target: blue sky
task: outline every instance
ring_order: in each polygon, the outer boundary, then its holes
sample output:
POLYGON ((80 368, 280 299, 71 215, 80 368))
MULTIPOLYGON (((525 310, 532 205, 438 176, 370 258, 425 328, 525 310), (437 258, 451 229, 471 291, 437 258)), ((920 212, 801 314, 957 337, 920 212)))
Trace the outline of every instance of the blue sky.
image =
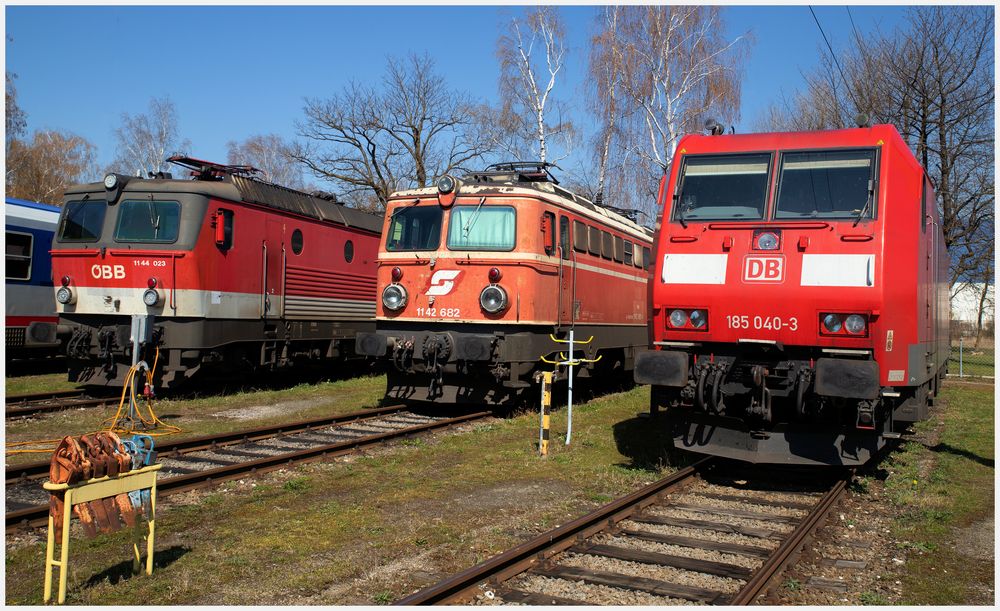
MULTIPOLYGON (((193 142, 188 155, 225 162, 227 141, 273 132, 291 139, 306 97, 326 98, 352 80, 379 80, 388 55, 402 56, 410 52, 428 53, 450 85, 483 100, 496 100, 495 42, 502 25, 520 9, 491 6, 309 6, 303 7, 219 6, 129 7, 6 6, 6 70, 17 74, 18 103, 27 114, 29 133, 37 129, 69 130, 97 145, 99 163, 106 166, 115 156, 113 132, 122 114, 146 112, 150 98, 168 95, 177 107, 181 136, 193 142)), ((744 79, 741 121, 735 127, 745 133, 767 105, 803 85, 801 74, 816 66, 823 41, 807 6, 728 6, 724 12, 727 33, 734 36, 749 30, 755 37, 744 79)), ((558 96, 583 111, 583 80, 597 6, 563 6, 571 57, 558 96)), ((850 12, 861 34, 891 29, 902 22, 905 6, 850 6, 850 12)), ((850 44, 851 26, 846 6, 825 5, 813 7, 835 50, 850 44)))

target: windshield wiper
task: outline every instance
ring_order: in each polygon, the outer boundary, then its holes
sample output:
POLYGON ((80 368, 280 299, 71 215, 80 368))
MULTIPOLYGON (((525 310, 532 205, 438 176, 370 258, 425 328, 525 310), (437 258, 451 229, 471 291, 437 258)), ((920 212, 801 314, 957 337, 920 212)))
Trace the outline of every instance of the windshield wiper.
POLYGON ((155 213, 154 206, 152 199, 152 195, 150 195, 150 199, 147 203, 147 207, 153 231, 153 239, 158 239, 158 234, 160 217, 155 213))
POLYGON ((399 207, 390 215, 390 219, 393 219, 398 214, 413 207, 421 201, 420 198, 416 198, 408 205, 399 207))
POLYGON ((484 195, 481 199, 475 210, 469 220, 463 228, 463 233, 465 238, 468 238, 469 234, 474 223, 477 219, 481 209, 486 199, 484 195))
POLYGON ((866 212, 869 208, 871 204, 873 196, 873 181, 869 179, 868 184, 868 196, 865 204, 858 214, 852 226, 855 227, 859 224, 866 212))

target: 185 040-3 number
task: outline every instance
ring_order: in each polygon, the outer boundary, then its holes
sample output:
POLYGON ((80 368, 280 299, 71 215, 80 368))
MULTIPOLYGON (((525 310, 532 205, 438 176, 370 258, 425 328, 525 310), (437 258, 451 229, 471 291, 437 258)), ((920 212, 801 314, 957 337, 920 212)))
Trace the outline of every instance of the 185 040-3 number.
POLYGON ((780 330, 787 329, 793 331, 798 330, 798 321, 796 317, 792 317, 785 319, 779 316, 771 316, 730 315, 726 316, 728 327, 732 329, 776 330, 780 330))

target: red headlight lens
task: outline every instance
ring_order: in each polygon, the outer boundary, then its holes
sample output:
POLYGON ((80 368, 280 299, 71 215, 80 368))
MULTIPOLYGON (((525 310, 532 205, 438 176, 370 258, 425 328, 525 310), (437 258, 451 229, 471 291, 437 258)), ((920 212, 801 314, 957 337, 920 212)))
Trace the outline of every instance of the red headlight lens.
POLYGON ((489 270, 488 274, 488 278, 491 283, 495 283, 499 281, 502 277, 502 273, 500 269, 494 267, 489 270))
POLYGON ((154 277, 150 277, 147 282, 147 285, 149 289, 155 289, 158 283, 156 278, 154 277))
POLYGON ((399 267, 394 267, 391 271, 391 275, 392 281, 397 282, 402 279, 403 274, 403 270, 399 267))
POLYGON ((63 275, 61 279, 61 285, 65 287, 69 286, 71 282, 71 277, 67 275, 63 275))

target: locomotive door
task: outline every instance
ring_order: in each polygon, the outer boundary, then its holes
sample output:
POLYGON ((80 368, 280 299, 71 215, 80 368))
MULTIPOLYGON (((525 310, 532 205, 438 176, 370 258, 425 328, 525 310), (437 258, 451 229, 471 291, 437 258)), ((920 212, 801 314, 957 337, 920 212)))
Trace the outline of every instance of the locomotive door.
POLYGON ((284 260, 284 222, 267 219, 265 226, 265 232, 262 244, 262 268, 261 317, 265 319, 281 317, 283 308, 282 287, 284 260))

